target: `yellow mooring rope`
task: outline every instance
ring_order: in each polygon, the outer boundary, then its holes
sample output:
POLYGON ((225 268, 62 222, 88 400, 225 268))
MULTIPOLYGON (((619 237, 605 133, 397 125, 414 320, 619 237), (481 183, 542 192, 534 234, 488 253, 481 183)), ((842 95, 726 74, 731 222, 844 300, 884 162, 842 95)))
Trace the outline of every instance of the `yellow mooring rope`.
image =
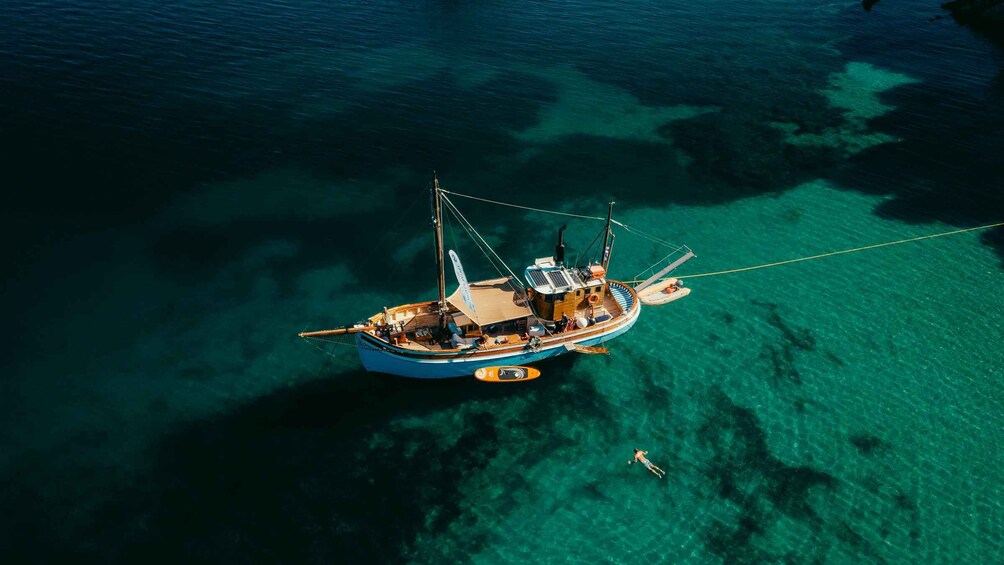
MULTIPOLYGON (((988 229, 1004 226, 1004 221, 992 224, 970 228, 962 229, 882 243, 810 256, 753 266, 727 270, 689 275, 682 275, 675 278, 684 279, 715 276, 761 269, 817 259, 838 255, 852 253, 882 247, 941 237, 963 233, 988 229)), ((630 281, 623 281, 629 284, 634 284, 642 282, 642 280, 634 280, 630 281)), ((671 278, 667 277, 661 280, 671 278)))

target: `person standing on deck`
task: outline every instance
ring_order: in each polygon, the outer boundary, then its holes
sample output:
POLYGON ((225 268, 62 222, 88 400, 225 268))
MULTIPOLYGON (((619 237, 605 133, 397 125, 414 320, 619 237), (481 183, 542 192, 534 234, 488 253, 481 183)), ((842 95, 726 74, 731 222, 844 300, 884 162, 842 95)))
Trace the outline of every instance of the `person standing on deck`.
POLYGON ((634 460, 628 460, 629 465, 636 461, 641 463, 649 470, 661 479, 666 473, 665 471, 651 463, 645 456, 648 454, 648 451, 641 451, 636 448, 634 451, 634 460))

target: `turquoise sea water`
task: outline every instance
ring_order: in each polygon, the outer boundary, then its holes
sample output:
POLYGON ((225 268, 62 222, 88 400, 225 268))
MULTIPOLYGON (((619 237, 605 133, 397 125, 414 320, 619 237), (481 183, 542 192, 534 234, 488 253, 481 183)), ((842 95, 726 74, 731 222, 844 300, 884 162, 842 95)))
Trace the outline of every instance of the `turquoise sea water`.
MULTIPOLYGON (((571 212, 600 215, 614 198, 617 219, 696 250, 683 275, 742 267, 1004 220, 1000 161, 1004 113, 1000 47, 939 15, 937 2, 883 0, 866 13, 857 2, 420 2, 50 2, 17 0, 0 5, 0 121, 2 140, 4 287, 0 549, 10 562, 637 562, 996 562, 1002 555, 1004 230, 974 232, 758 271, 690 280, 691 297, 644 313, 632 332, 610 344, 611 356, 566 357, 540 366, 542 378, 519 386, 493 387, 462 379, 429 384, 363 373, 351 348, 320 351, 294 336, 301 330, 349 323, 391 305, 435 296, 426 188, 434 168, 448 190, 571 212), (636 446, 669 473, 662 481, 627 462, 636 446)), ((550 252, 561 218, 456 201, 514 268, 550 252)), ((628 280, 661 256, 661 249, 624 232, 617 237, 612 275, 628 280)), ((496 275, 454 225, 447 237, 473 280, 496 275)), ((588 246, 597 225, 574 219, 565 235, 572 255, 588 246)))

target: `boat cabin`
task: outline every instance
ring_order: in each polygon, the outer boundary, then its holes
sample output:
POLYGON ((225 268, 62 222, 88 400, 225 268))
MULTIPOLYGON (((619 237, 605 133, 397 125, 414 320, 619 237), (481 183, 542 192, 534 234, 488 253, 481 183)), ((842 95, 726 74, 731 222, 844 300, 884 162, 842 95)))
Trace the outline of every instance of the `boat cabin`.
POLYGON ((558 322, 563 317, 573 318, 577 313, 602 303, 607 291, 607 284, 605 278, 605 271, 601 265, 591 265, 579 268, 570 268, 557 263, 554 257, 536 259, 534 265, 524 270, 533 309, 541 319, 558 322))

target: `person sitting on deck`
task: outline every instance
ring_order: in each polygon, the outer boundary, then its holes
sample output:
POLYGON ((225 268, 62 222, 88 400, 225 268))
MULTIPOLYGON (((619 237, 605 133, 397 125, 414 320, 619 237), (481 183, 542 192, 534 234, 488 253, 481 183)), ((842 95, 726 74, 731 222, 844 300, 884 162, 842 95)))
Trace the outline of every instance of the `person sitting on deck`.
POLYGON ((642 451, 635 448, 634 451, 634 461, 630 460, 628 462, 629 465, 635 461, 642 463, 645 467, 658 477, 661 478, 666 474, 665 471, 651 463, 645 456, 649 451, 642 451))

